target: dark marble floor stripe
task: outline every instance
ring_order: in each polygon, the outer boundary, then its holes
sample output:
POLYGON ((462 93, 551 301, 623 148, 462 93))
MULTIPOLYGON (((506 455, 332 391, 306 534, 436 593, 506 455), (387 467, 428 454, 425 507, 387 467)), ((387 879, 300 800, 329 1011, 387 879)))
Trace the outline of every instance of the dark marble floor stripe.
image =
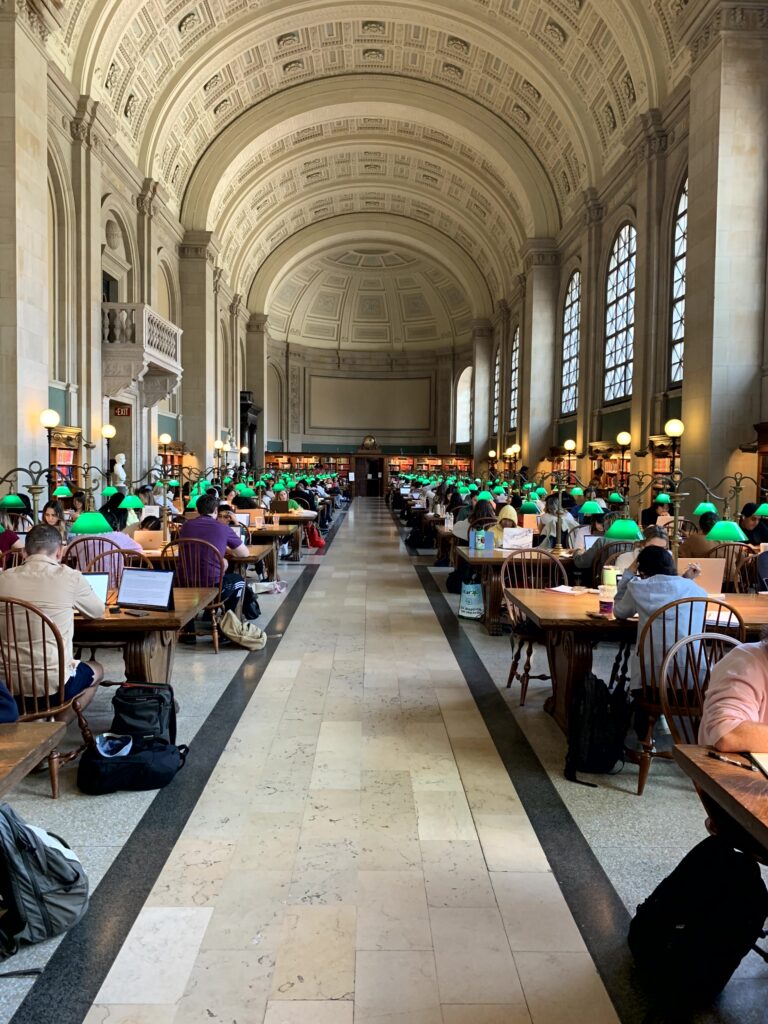
MULTIPOLYGON (((268 644, 263 650, 249 653, 189 746, 190 752, 186 765, 170 785, 158 793, 93 894, 89 911, 79 925, 68 933, 12 1018, 9 1024, 81 1024, 187 822, 214 769, 319 567, 306 565, 267 626, 268 644)), ((326 539, 327 551, 343 519, 342 515, 326 539)))
POLYGON ((629 914, 581 831, 562 800, 468 637, 464 632, 428 567, 415 564, 415 569, 513 784, 519 796, 602 979, 623 1024, 642 1024, 650 1010, 647 1001, 633 974, 632 960, 626 945, 626 937, 630 919, 629 914))

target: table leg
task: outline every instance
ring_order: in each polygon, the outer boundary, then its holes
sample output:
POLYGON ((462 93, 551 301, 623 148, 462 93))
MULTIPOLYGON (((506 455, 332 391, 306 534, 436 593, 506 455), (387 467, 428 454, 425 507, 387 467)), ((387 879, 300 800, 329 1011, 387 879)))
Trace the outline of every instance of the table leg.
POLYGON ((585 676, 592 668, 593 645, 586 633, 564 630, 547 630, 547 651, 554 694, 546 700, 544 707, 553 717, 562 730, 567 735, 572 688, 576 679, 585 676))
POLYGON ((279 574, 278 540, 273 537, 272 542, 271 553, 267 556, 265 560, 267 568, 267 573, 269 581, 279 581, 279 574))
POLYGON ((483 569, 483 586, 485 605, 485 614, 484 619, 487 631, 490 635, 494 636, 502 634, 501 621, 502 588, 500 567, 485 565, 483 569))
POLYGON ((177 635, 175 631, 150 631, 132 636, 126 643, 124 649, 124 657, 126 677, 129 682, 140 682, 169 683, 171 678, 177 635))
POLYGON ((302 536, 304 531, 303 526, 299 526, 291 535, 291 561, 296 562, 301 562, 301 556, 302 536))

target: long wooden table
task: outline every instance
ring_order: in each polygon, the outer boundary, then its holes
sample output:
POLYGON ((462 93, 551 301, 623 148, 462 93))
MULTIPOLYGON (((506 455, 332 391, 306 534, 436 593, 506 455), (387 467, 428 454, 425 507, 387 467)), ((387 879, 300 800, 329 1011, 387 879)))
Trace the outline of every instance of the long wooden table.
MULTIPOLYGON (((553 687, 553 695, 545 705, 563 730, 567 732, 572 685, 576 678, 582 677, 591 670, 593 649, 600 642, 610 641, 618 643, 635 641, 637 632, 637 619, 619 620, 612 617, 594 619, 588 614, 598 612, 598 597, 597 593, 564 594, 549 590, 507 589, 506 596, 531 622, 545 633, 547 650, 553 687)), ((768 620, 768 595, 742 594, 728 594, 725 601, 742 615, 748 635, 757 635, 768 620)))
MULTIPOLYGON (((263 560, 267 563, 269 579, 278 580, 277 569, 277 559, 275 542, 263 544, 249 545, 248 555, 236 556, 229 551, 225 557, 232 569, 245 571, 249 565, 263 560)), ((163 561, 162 551, 152 550, 147 550, 143 552, 146 558, 151 562, 158 565, 163 561)))
POLYGON ((22 722, 0 725, 0 797, 5 796, 56 747, 66 731, 66 724, 61 722, 37 721, 39 722, 22 722))
POLYGON ((291 544, 291 561, 301 561, 301 545, 303 530, 295 521, 276 526, 271 524, 250 528, 250 535, 251 543, 257 543, 265 539, 271 539, 276 545, 282 537, 289 537, 291 544))
MULTIPOLYGON (((141 615, 133 615, 129 610, 121 609, 114 614, 108 610, 101 618, 89 618, 75 614, 74 647, 98 646, 99 642, 107 640, 122 643, 126 676, 129 681, 170 682, 177 636, 180 629, 195 618, 216 596, 217 588, 173 588, 174 608, 169 610, 151 611, 141 615)), ((114 595, 110 595, 110 602, 114 606, 114 595)))
MULTIPOLYGON (((718 808, 732 821, 736 823, 768 856, 768 781, 762 773, 749 771, 726 764, 709 757, 707 746, 679 745, 673 749, 673 758, 699 789, 703 802, 722 832, 722 821, 718 813, 718 808)), ((728 755, 740 759, 738 755, 728 755)))

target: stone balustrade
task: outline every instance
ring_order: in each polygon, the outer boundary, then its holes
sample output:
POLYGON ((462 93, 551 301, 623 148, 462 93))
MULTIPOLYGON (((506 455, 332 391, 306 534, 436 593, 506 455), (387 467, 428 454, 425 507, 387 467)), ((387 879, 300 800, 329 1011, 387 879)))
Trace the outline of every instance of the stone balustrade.
POLYGON ((181 329, 161 316, 147 304, 104 302, 102 306, 102 352, 104 389, 106 397, 115 397, 120 393, 138 388, 143 405, 150 407, 175 390, 181 379, 181 329))

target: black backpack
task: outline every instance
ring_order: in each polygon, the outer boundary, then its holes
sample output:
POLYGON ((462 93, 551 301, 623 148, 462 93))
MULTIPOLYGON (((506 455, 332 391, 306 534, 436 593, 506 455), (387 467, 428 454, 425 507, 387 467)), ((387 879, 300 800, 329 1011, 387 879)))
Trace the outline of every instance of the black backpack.
POLYGON ((625 688, 617 683, 611 688, 602 680, 590 672, 583 679, 577 680, 572 690, 568 734, 568 747, 565 766, 565 778, 583 785, 594 786, 576 778, 576 771, 591 773, 605 774, 613 771, 619 762, 624 763, 624 742, 629 722, 630 706, 625 688))
POLYGON ((629 930, 628 943, 639 969, 654 992, 679 1006, 693 1007, 710 1003, 723 989, 743 958, 752 948, 767 960, 767 955, 753 945, 762 934, 768 911, 768 894, 756 860, 736 850, 723 837, 711 836, 692 849, 674 870, 638 908, 629 930))
POLYGON ((184 745, 176 746, 160 738, 148 738, 136 737, 128 755, 107 757, 101 754, 95 742, 86 748, 78 762, 77 785, 81 791, 90 795, 102 795, 120 791, 141 791, 159 789, 169 784, 184 765, 188 754, 188 747, 184 745))
POLYGON ((62 839, 37 827, 27 825, 8 804, 0 804, 0 959, 14 954, 20 944, 37 943, 61 934, 77 923, 86 912, 89 900, 88 878, 80 862, 62 839))
POLYGON ((110 731, 112 733, 146 739, 158 738, 174 745, 176 738, 176 710, 172 686, 165 684, 137 683, 125 683, 118 688, 112 701, 114 716, 110 731))

